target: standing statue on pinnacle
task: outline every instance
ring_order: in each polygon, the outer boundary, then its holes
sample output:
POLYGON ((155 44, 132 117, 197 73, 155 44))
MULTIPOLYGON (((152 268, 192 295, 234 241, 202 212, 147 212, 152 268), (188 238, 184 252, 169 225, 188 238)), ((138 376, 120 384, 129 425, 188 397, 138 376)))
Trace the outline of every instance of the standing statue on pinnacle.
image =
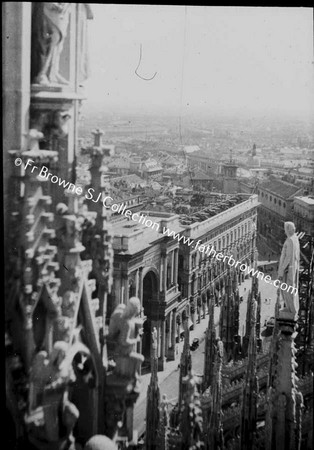
POLYGON ((280 289, 284 303, 284 308, 280 311, 283 313, 288 313, 294 320, 298 314, 299 304, 298 288, 299 272, 300 248, 298 238, 295 232, 295 226, 293 222, 285 222, 284 226, 287 237, 283 247, 280 259, 278 273, 278 278, 282 283, 286 283, 287 287, 286 290, 280 289))

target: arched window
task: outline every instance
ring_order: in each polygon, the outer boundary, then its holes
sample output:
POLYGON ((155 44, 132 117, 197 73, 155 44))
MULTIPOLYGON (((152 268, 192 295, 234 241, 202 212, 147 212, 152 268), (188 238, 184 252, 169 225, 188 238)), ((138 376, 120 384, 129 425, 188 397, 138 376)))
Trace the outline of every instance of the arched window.
POLYGON ((171 267, 170 262, 168 262, 167 267, 167 288, 169 289, 171 285, 171 267))
POLYGON ((130 298, 136 295, 136 290, 135 283, 133 279, 129 280, 129 298, 130 298))

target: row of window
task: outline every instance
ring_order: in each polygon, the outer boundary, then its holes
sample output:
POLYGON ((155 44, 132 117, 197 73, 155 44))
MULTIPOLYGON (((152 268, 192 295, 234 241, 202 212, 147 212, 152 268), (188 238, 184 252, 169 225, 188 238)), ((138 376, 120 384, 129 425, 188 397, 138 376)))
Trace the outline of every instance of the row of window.
MULTIPOLYGON (((241 226, 236 229, 232 231, 225 236, 212 243, 202 244, 207 246, 212 247, 218 252, 219 252, 233 244, 240 238, 248 237, 247 235, 251 230, 251 223, 250 221, 241 226)), ((197 254, 199 254, 199 260, 201 261, 207 258, 207 256, 205 253, 198 251, 192 255, 192 268, 195 269, 197 262, 197 254)))
MULTIPOLYGON (((260 191, 261 190, 258 190, 258 194, 263 198, 265 197, 266 201, 268 198, 268 194, 260 191)), ((275 205, 276 203, 277 205, 277 198, 272 196, 273 195, 269 195, 269 200, 272 201, 273 199, 275 205)), ((281 206, 281 204, 284 208, 286 207, 286 203, 285 202, 281 202, 280 198, 278 201, 278 205, 281 206)))
MULTIPOLYGON (((209 281, 213 281, 218 275, 223 273, 230 267, 227 260, 225 261, 221 261, 217 262, 211 267, 207 267, 207 269, 202 272, 198 274, 193 273, 191 283, 191 295, 196 294, 196 289, 200 290, 202 288, 206 286, 209 281)), ((248 243, 243 246, 241 250, 238 254, 237 259, 240 260, 250 251, 250 244, 248 243)), ((183 285, 182 290, 183 297, 187 296, 187 286, 183 285)))
MULTIPOLYGON (((241 216, 234 219, 228 221, 218 227, 217 227, 207 235, 205 239, 202 239, 202 244, 204 245, 208 245, 216 236, 226 233, 224 232, 229 232, 230 229, 237 226, 240 223, 245 221, 246 219, 254 217, 256 213, 256 209, 243 213, 241 216)), ((250 221, 249 223, 249 231, 250 229, 250 221)))

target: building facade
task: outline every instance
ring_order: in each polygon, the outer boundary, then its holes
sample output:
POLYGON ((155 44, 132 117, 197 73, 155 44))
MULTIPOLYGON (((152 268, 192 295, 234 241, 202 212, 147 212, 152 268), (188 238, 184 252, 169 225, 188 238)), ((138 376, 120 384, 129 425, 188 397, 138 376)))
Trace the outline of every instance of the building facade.
POLYGON ((304 232, 310 236, 314 236, 314 198, 310 197, 295 197, 293 203, 293 220, 299 231, 304 232))
MULTIPOLYGON (((221 295, 225 293, 225 289, 228 282, 231 267, 226 259, 225 262, 217 260, 214 252, 209 251, 212 247, 216 253, 220 253, 224 256, 232 256, 233 260, 253 265, 256 257, 256 228, 258 200, 257 195, 248 196, 242 196, 242 201, 235 205, 202 222, 197 222, 185 228, 184 236, 194 241, 192 245, 180 244, 179 263, 179 277, 178 282, 182 297, 182 302, 192 320, 193 324, 205 317, 205 311, 209 310, 211 300, 218 303, 221 295)), ((238 272, 238 282, 243 274, 238 272)))
POLYGON ((162 230, 166 227, 170 230, 179 230, 177 216, 165 213, 156 213, 142 212, 139 217, 145 218, 142 223, 123 220, 115 224, 115 235, 113 244, 114 252, 114 282, 110 305, 111 310, 121 303, 127 303, 128 299, 136 295, 141 299, 142 312, 145 317, 144 332, 142 339, 142 352, 148 363, 150 359, 151 332, 155 326, 157 330, 157 349, 159 370, 163 370, 166 360, 175 360, 176 352, 176 340, 178 333, 176 319, 181 310, 181 294, 178 287, 178 265, 179 245, 178 241, 163 235, 162 230))
POLYGON ((258 211, 258 229, 260 237, 266 241, 271 247, 272 245, 274 251, 279 251, 282 246, 285 239, 284 230, 284 222, 289 221, 293 219, 293 205, 294 197, 298 195, 302 192, 302 188, 299 187, 281 180, 270 180, 259 185, 257 191, 259 200, 261 205, 258 211))
POLYGON ((163 169, 157 160, 151 158, 141 163, 143 164, 141 164, 140 172, 144 179, 148 181, 153 180, 157 180, 157 181, 162 179, 163 169))

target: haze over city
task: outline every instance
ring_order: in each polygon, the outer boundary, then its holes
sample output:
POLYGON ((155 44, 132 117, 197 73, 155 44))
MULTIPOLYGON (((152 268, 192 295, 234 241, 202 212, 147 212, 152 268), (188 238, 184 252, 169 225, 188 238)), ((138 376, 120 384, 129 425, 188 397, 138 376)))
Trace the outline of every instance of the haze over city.
POLYGON ((162 112, 166 114, 215 113, 249 115, 298 115, 306 118, 313 113, 313 16, 311 8, 284 8, 181 6, 131 5, 105 5, 93 4, 94 18, 89 25, 91 75, 85 85, 87 100, 83 111, 109 109, 127 114, 133 112, 148 114, 162 112))

